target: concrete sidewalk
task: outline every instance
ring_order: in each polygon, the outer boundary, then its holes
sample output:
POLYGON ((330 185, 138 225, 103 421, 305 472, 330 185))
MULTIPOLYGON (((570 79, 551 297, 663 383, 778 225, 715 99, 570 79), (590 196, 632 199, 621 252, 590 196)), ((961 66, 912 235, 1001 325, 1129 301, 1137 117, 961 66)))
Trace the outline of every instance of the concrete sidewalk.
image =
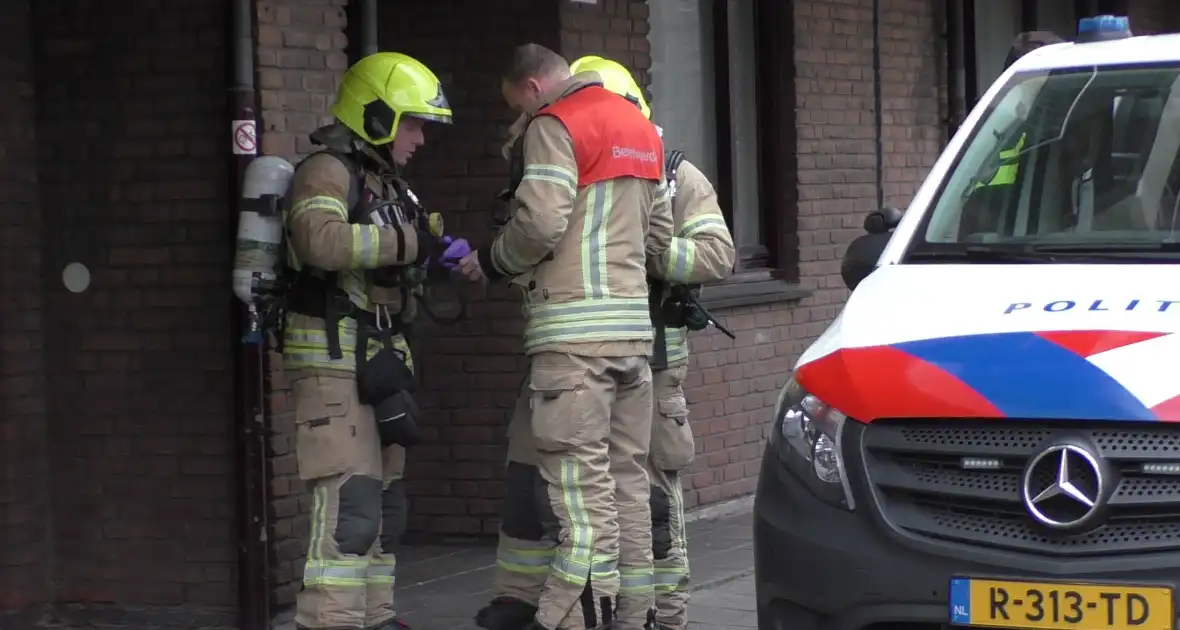
POLYGON ((754 629, 758 628, 753 574, 749 574, 736 580, 720 584, 695 592, 689 605, 690 628, 749 628, 754 629))
MULTIPOLYGON (((399 554, 398 569, 397 603, 399 614, 416 630, 474 630, 473 620, 477 611, 489 601, 494 554, 493 547, 420 546, 405 549, 399 554)), ((695 592, 690 614, 695 622, 719 627, 754 628, 752 581, 753 557, 751 538, 751 515, 747 513, 711 520, 703 520, 688 524, 690 558, 695 592)))

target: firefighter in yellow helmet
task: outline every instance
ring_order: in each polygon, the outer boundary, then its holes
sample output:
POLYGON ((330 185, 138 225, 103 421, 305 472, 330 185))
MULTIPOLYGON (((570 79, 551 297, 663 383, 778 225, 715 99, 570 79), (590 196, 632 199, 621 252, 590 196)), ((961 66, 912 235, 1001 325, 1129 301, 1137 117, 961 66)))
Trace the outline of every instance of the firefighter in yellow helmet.
MULTIPOLYGON (((668 284, 673 282, 677 291, 696 283, 722 279, 730 273, 735 255, 733 243, 711 184, 697 168, 673 153, 665 160, 665 176, 669 184, 676 235, 668 252, 655 257, 648 269, 653 272, 652 321, 657 323, 655 355, 651 360, 655 398, 647 472, 651 482, 651 540, 631 540, 626 529, 620 528, 620 548, 649 543, 654 561, 655 613, 647 626, 680 630, 687 626, 688 566, 679 474, 692 462, 694 446, 682 387, 687 367, 688 352, 684 325, 664 321, 664 304, 680 306, 668 284)), ((530 397, 521 395, 510 422, 505 506, 498 546, 493 601, 477 616, 477 624, 489 630, 520 630, 532 620, 546 576, 542 570, 554 558, 554 547, 544 532, 553 515, 533 498, 538 476, 536 446, 529 429, 530 397)), ((632 75, 621 64, 594 55, 575 60, 570 69, 577 76, 597 75, 603 86, 635 104, 650 121, 651 111, 632 75)), ((529 122, 525 114, 509 129, 513 137, 505 148, 505 157, 514 163, 509 191, 519 185, 522 143, 515 141, 529 122)), ((620 605, 626 589, 652 588, 653 577, 621 564, 620 605)), ((582 607, 598 605, 590 598, 582 599, 582 607)))
MULTIPOLYGON (((656 341, 652 359, 654 402, 648 473, 651 480, 652 545, 656 607, 655 626, 661 630, 683 630, 688 624, 687 610, 689 573, 680 475, 693 461, 695 449, 683 387, 689 356, 683 310, 694 308, 691 301, 686 301, 686 293, 702 283, 722 280, 730 274, 735 260, 735 248, 715 192, 707 178, 677 150, 665 150, 665 173, 672 199, 675 236, 668 251, 649 266, 651 289, 651 313, 656 341)), ((630 72, 618 62, 596 56, 585 56, 572 63, 575 72, 595 72, 602 78, 604 86, 632 101, 651 120, 651 109, 630 72)))
POLYGON ((363 58, 345 72, 332 113, 337 121, 312 133, 312 141, 323 148, 298 164, 290 189, 284 221, 288 234, 287 263, 291 277, 283 335, 283 360, 294 398, 298 471, 312 492, 311 537, 296 613, 296 626, 311 629, 369 629, 405 627, 394 618, 394 549, 405 527, 406 500, 402 482, 406 449, 418 440, 411 357, 402 331, 415 314, 415 299, 425 267, 469 250, 465 241, 443 236, 441 217, 425 213, 398 171, 423 144, 426 123, 451 123, 452 113, 437 76, 421 62, 401 53, 379 53, 363 58))
MULTIPOLYGON (((734 245, 712 185, 701 171, 676 150, 666 151, 664 168, 672 203, 675 236, 668 251, 647 267, 651 275, 651 312, 656 341, 651 363, 655 403, 652 415, 651 449, 647 471, 651 481, 652 555, 655 561, 656 627, 662 630, 682 630, 688 626, 688 555, 684 524, 684 504, 679 475, 692 463, 695 448, 684 395, 684 381, 688 366, 688 333, 681 313, 694 307, 685 294, 702 283, 722 280, 731 273, 735 255, 734 245)), ((574 61, 573 72, 596 72, 606 88, 634 103, 650 121, 652 111, 630 71, 618 62, 592 55, 574 61)))

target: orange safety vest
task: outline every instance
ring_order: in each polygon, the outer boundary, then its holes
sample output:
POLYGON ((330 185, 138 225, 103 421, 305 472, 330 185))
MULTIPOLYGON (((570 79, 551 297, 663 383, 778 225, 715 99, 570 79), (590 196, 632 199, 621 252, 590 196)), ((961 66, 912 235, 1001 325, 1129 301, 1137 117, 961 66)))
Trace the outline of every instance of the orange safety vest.
POLYGON ((541 109, 537 115, 550 115, 561 121, 571 137, 578 169, 578 186, 582 187, 600 182, 623 177, 659 181, 663 174, 664 156, 662 141, 655 127, 632 102, 598 85, 588 85, 541 109))

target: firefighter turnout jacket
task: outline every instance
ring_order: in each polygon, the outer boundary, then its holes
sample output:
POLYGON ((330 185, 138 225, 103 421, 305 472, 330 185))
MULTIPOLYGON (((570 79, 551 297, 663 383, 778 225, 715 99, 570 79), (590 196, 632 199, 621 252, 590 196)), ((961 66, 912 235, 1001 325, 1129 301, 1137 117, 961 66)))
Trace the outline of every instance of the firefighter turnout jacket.
MULTIPOLYGON (((385 321, 385 327, 397 326, 412 316, 413 301, 400 291, 374 285, 371 271, 385 267, 419 263, 425 252, 419 246, 419 232, 409 225, 379 226, 350 222, 353 187, 360 187, 362 199, 396 199, 396 194, 388 182, 366 169, 363 174, 363 186, 358 186, 353 173, 338 154, 323 152, 308 157, 297 169, 291 187, 285 224, 289 232, 288 264, 299 275, 293 295, 298 296, 301 291, 314 296, 315 291, 299 285, 307 279, 336 280, 334 306, 339 317, 335 327, 342 356, 334 359, 329 353, 330 337, 324 314, 315 312, 315 308, 288 309, 284 330, 284 368, 325 372, 328 376, 355 373, 358 320, 378 325, 374 313, 378 304, 403 315, 396 321, 385 321)), ((367 345, 370 356, 382 347, 378 339, 369 339, 367 345)), ((408 353, 404 340, 399 334, 395 339, 400 351, 408 353)))
POLYGON ((480 265, 491 280, 512 276, 525 289, 525 350, 528 355, 549 351, 592 356, 630 356, 651 354, 653 334, 649 313, 646 266, 650 260, 667 260, 675 227, 663 167, 663 145, 655 128, 632 103, 604 89, 594 73, 575 75, 546 97, 523 133, 523 172, 509 219, 490 247, 479 250, 480 265))
MULTIPOLYGON (((665 253, 655 258, 649 266, 654 275, 670 283, 697 284, 722 280, 730 274, 735 258, 735 247, 712 185, 701 171, 687 160, 679 159, 677 164, 668 163, 675 233, 671 246, 665 253)), ((665 327, 667 367, 676 367, 687 362, 689 355, 686 328, 665 327)), ((675 157, 679 152, 669 152, 669 157, 675 157)))

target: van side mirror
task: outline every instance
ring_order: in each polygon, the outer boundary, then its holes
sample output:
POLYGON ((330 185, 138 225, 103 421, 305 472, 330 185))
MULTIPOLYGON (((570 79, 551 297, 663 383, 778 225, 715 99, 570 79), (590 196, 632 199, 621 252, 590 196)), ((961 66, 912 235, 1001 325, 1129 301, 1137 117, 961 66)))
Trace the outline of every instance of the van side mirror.
POLYGON ((903 216, 903 212, 897 208, 891 207, 886 207, 870 213, 866 217, 864 223, 864 229, 869 234, 879 234, 891 232, 900 222, 903 216))
POLYGON ((900 223, 903 213, 896 208, 888 207, 871 213, 865 218, 864 227, 866 233, 851 242, 842 260, 841 267, 841 276, 846 286, 852 290, 875 270, 877 262, 891 237, 893 229, 900 223))

